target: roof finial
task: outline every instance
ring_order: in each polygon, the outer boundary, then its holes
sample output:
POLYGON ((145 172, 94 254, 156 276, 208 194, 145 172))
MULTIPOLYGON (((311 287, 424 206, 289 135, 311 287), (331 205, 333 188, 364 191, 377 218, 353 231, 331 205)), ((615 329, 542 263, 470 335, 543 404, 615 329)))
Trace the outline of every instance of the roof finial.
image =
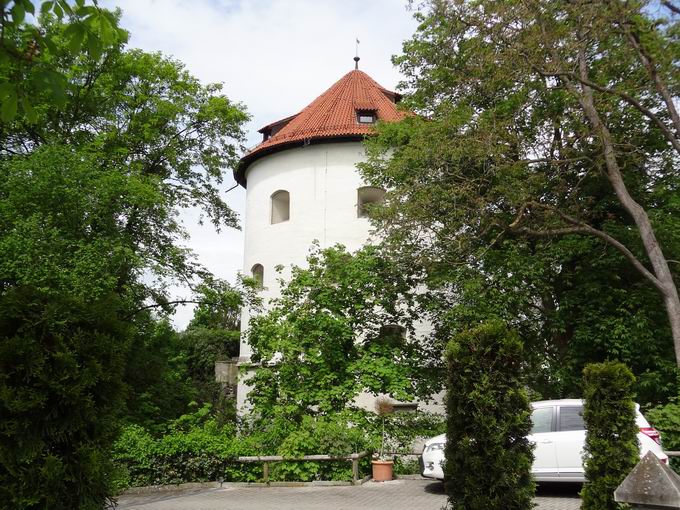
POLYGON ((360 43, 359 39, 357 38, 356 37, 355 52, 355 56, 353 60, 355 61, 355 70, 358 70, 358 65, 360 58, 358 55, 358 47, 360 43))

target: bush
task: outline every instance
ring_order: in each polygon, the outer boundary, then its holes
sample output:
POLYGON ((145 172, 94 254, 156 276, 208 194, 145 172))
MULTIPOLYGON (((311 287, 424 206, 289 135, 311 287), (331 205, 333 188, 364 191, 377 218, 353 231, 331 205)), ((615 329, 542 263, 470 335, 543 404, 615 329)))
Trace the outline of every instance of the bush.
MULTIPOLYGON (((426 439, 446 432, 446 420, 444 416, 428 412, 419 411, 413 412, 394 413, 385 421, 385 427, 387 439, 386 443, 390 451, 406 454, 412 452, 414 447, 414 443, 419 439, 426 439)), ((380 425, 376 422, 372 427, 378 432, 375 428, 380 425)))
POLYGON ((527 510, 531 508, 535 486, 531 476, 532 447, 527 438, 530 431, 530 406, 522 374, 522 342, 516 333, 510 331, 501 322, 492 322, 457 335, 448 345, 446 355, 448 370, 446 463, 444 469, 447 491, 451 508, 461 510, 527 510))
MULTIPOLYGON (((371 444, 371 438, 365 431, 363 427, 357 427, 350 423, 340 414, 333 417, 305 417, 300 427, 289 435, 277 450, 277 454, 286 457, 301 457, 305 455, 320 454, 339 456, 345 456, 368 449, 371 444)), ((274 464, 271 475, 274 480, 301 481, 326 480, 352 480, 352 470, 351 461, 343 461, 333 462, 284 462, 274 464)), ((368 469, 369 458, 362 461, 362 467, 368 469)))
POLYGON ((583 510, 615 510, 623 507, 614 501, 614 491, 636 464, 639 460, 639 447, 637 437, 636 413, 632 390, 635 383, 635 377, 625 364, 618 362, 606 362, 587 365, 583 371, 584 407, 583 415, 587 431, 584 451, 585 475, 587 481, 581 492, 583 510))
POLYGON ((194 413, 183 416, 173 422, 166 434, 156 438, 145 429, 137 425, 132 425, 125 428, 115 444, 112 455, 117 467, 115 486, 119 489, 135 486, 161 485, 222 480, 229 481, 255 481, 261 477, 262 466, 241 465, 234 460, 237 456, 258 454, 249 438, 236 437, 234 428, 230 426, 220 426, 210 414, 210 406, 206 405, 194 413))
MULTIPOLYGON (((142 426, 130 425, 124 429, 115 444, 112 456, 115 462, 114 487, 119 492, 127 487, 217 480, 249 482, 262 480, 263 464, 238 463, 237 456, 276 455, 292 458, 313 454, 344 456, 366 450, 376 450, 380 443, 381 424, 373 413, 351 410, 326 416, 306 416, 299 425, 284 419, 274 419, 265 427, 254 427, 246 421, 237 435, 234 425, 221 425, 211 406, 207 404, 194 412, 184 415, 167 425, 165 433, 157 436, 142 426)), ((394 414, 386 425, 388 450, 406 453, 410 453, 417 438, 429 437, 443 432, 444 417, 425 412, 394 414)), ((270 464, 270 481, 352 480, 351 461, 341 460, 330 462, 279 462, 270 464)), ((419 470, 413 459, 398 459, 394 469, 397 474, 415 473, 419 470)), ((370 473, 370 457, 360 460, 360 476, 370 473)))
MULTIPOLYGON (((648 410, 645 414, 650 423, 660 432, 663 446, 665 450, 677 451, 680 450, 680 397, 677 397, 667 404, 663 406, 658 406, 652 409, 648 410)), ((676 472, 680 473, 680 458, 670 458, 670 464, 676 472)))
POLYGON ((115 318, 118 302, 115 298, 92 299, 88 302, 77 298, 51 295, 25 286, 0 292, 0 453, 0 507, 16 509, 37 508, 61 508, 102 509, 110 492, 111 465, 109 451, 118 431, 117 420, 123 401, 122 367, 128 334, 127 325, 115 318))
MULTIPOLYGON (((272 428, 238 435, 232 426, 221 426, 210 412, 211 406, 207 405, 191 414, 185 415, 174 421, 164 435, 155 438, 149 431, 138 425, 132 425, 125 428, 114 446, 113 457, 116 465, 114 486, 119 490, 132 486, 158 485, 220 480, 245 482, 260 481, 263 475, 263 464, 238 463, 238 456, 273 455, 295 458, 311 454, 346 455, 375 447, 376 437, 363 423, 353 423, 343 414, 326 417, 305 417, 299 426, 288 428, 283 424, 275 422, 272 428)), ((352 480, 351 462, 343 460, 335 462, 283 462, 271 464, 270 481, 352 480)), ((370 469, 370 458, 364 458, 360 464, 361 473, 368 473, 370 469)))

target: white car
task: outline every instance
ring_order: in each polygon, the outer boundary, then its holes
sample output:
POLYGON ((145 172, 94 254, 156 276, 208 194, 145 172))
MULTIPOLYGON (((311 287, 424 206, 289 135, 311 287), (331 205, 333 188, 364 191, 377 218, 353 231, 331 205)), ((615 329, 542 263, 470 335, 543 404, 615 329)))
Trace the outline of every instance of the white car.
MULTIPOLYGON (((532 403, 532 430, 528 438, 535 446, 532 473, 537 482, 585 482, 582 458, 586 432, 582 417, 583 401, 578 399, 541 401, 532 403)), ((425 442, 422 457, 422 476, 443 480, 444 451, 446 436, 443 434, 432 438, 425 442)), ((639 405, 636 404, 636 421, 640 431, 638 435, 641 457, 651 450, 664 464, 669 461, 661 446, 659 433, 651 427, 639 410, 639 405)))

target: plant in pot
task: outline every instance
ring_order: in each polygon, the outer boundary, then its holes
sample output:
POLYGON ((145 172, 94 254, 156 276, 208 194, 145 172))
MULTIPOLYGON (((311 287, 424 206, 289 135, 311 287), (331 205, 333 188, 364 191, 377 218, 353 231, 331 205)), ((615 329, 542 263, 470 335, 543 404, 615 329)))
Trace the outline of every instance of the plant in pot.
POLYGON ((372 475, 374 481, 388 481, 393 479, 393 459, 385 455, 385 445, 386 441, 385 426, 385 421, 389 415, 393 412, 394 406, 389 398, 383 396, 376 399, 375 405, 375 409, 382 422, 382 430, 380 451, 378 457, 372 460, 372 475))

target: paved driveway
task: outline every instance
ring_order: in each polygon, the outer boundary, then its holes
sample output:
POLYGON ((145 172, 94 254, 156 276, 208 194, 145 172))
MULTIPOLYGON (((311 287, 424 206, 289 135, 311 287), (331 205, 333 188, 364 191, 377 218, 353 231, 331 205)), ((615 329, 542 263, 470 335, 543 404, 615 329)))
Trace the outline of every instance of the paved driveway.
MULTIPOLYGON (((397 480, 383 483, 368 482, 361 486, 320 487, 227 487, 212 489, 201 489, 119 497, 119 510, 296 510, 318 510, 322 509, 345 510, 413 510, 440 510, 445 507, 446 499, 442 483, 426 480, 397 480)), ((536 500, 538 510, 577 510, 581 507, 577 493, 578 489, 572 486, 567 488, 540 487, 536 500)))

